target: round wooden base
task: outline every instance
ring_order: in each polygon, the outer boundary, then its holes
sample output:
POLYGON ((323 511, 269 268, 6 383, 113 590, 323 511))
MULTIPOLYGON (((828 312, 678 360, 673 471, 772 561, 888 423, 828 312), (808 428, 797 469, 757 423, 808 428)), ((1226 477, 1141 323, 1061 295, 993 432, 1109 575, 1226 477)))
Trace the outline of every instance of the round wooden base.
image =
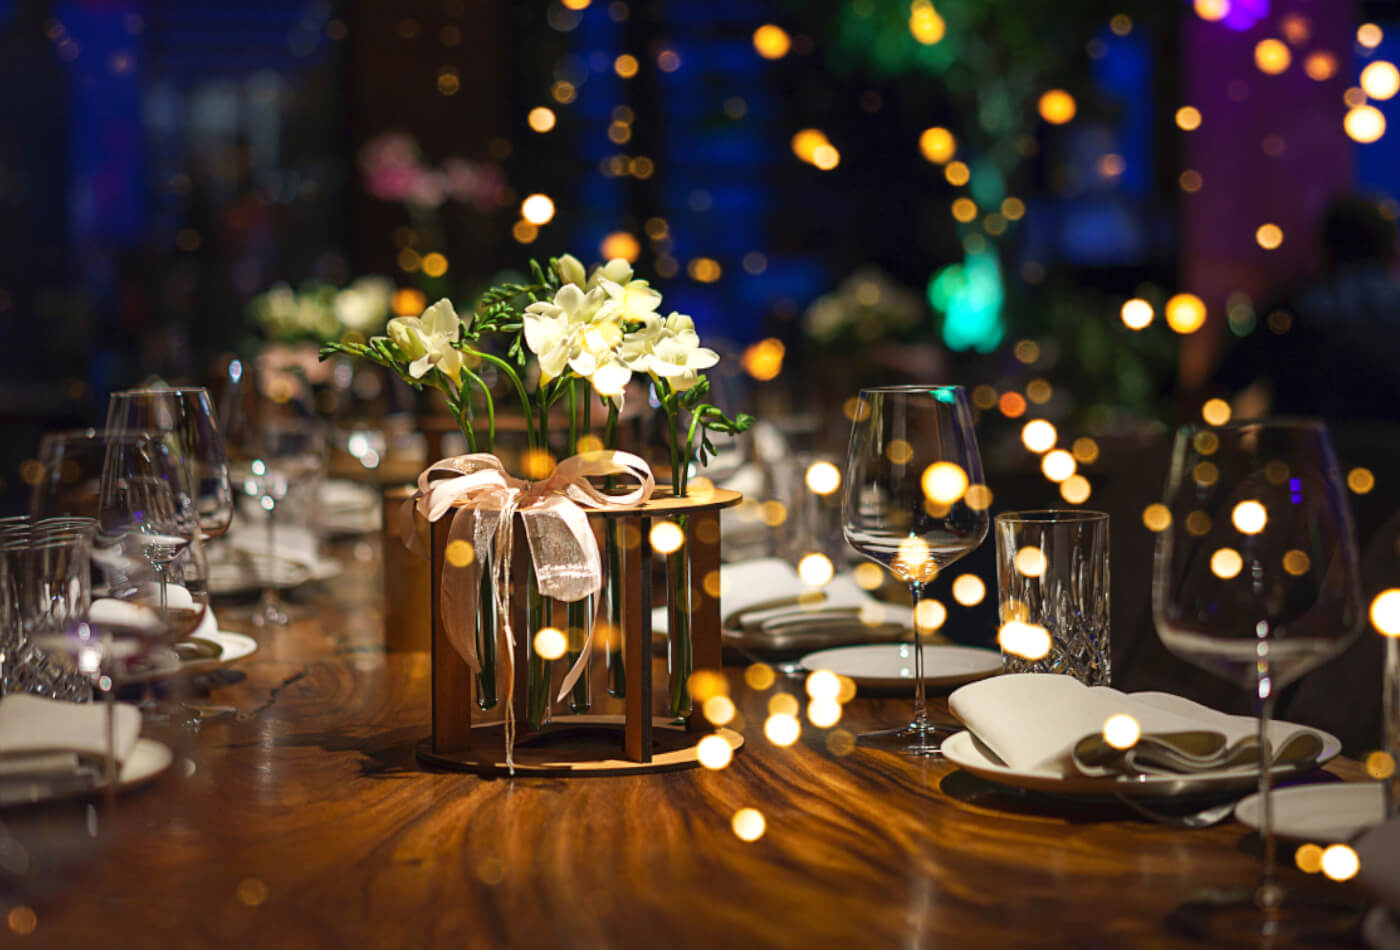
MULTIPOLYGON (((624 721, 622 716, 577 716, 563 715, 536 732, 527 734, 517 731, 514 753, 514 775, 561 777, 620 775, 679 770, 698 766, 698 742, 707 734, 691 732, 664 719, 654 717, 652 727, 653 746, 651 762, 633 762, 621 757, 624 721)), ((504 755, 504 723, 494 723, 471 728, 471 748, 462 752, 434 752, 432 736, 420 740, 416 757, 424 764, 444 769, 491 775, 510 775, 504 755)), ((743 746, 743 736, 731 729, 716 729, 735 752, 743 746)))

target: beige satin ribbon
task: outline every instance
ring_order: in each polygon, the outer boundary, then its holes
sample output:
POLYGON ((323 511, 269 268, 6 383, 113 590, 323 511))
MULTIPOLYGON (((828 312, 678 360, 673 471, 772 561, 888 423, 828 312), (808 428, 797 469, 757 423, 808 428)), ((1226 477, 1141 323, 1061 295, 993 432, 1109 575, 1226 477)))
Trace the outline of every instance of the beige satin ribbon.
MULTIPOLYGON (((489 555, 494 599, 508 667, 506 682, 506 761, 513 772, 514 714, 514 632, 511 624, 509 571, 513 550, 514 513, 521 514, 541 595, 573 603, 601 590, 602 581, 601 557, 584 508, 607 510, 639 504, 650 498, 656 483, 647 463, 634 454, 618 451, 581 453, 562 460, 547 478, 532 483, 509 475, 495 455, 475 453, 438 461, 420 474, 416 494, 404 504, 400 514, 401 534, 410 547, 423 553, 415 529, 415 515, 435 523, 456 508, 449 530, 448 553, 441 570, 441 620, 449 642, 474 672, 482 670, 474 639, 477 586, 471 570, 472 561, 489 555), (634 489, 619 495, 602 493, 588 481, 589 477, 630 476, 638 482, 634 489), (475 556, 453 560, 458 540, 471 542, 475 556)), ((564 678, 556 702, 563 698, 587 668, 594 633, 591 624, 579 656, 564 678)))

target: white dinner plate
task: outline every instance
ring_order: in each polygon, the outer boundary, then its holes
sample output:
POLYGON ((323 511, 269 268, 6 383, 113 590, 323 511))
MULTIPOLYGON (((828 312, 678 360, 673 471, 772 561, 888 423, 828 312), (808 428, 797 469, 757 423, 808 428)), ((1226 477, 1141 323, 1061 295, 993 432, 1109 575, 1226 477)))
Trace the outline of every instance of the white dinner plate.
POLYGON ((153 669, 121 676, 119 681, 123 684, 145 683, 212 672, 252 655, 258 648, 258 642, 245 634, 227 631, 214 631, 195 634, 198 638, 216 643, 221 647, 220 655, 172 662, 153 669))
MULTIPOLYGON (((1361 831, 1385 820, 1384 784, 1372 782, 1349 782, 1298 786, 1273 790, 1270 797, 1273 809, 1273 825, 1276 835, 1292 840, 1326 844, 1348 841, 1361 831)), ((1257 829, 1259 825, 1260 798, 1257 793, 1241 800, 1235 807, 1235 818, 1246 826, 1257 829)))
MULTIPOLYGON (((858 685, 883 688, 899 688, 913 685, 915 660, 912 643, 884 643, 841 647, 818 651, 803 656, 799 664, 808 671, 824 669, 849 677, 858 685)), ((941 687, 959 685, 982 679, 1000 672, 1002 668, 1001 652, 971 647, 947 645, 929 645, 922 648, 925 685, 941 687)))
MULTIPOLYGON (((118 773, 118 791, 124 791, 150 781, 168 768, 173 758, 171 748, 156 740, 140 737, 118 773)), ((101 782, 89 788, 81 789, 68 788, 56 793, 53 788, 42 785, 26 786, 17 781, 6 781, 4 798, 0 798, 0 806, 24 805, 47 801, 100 793, 105 787, 105 782, 101 782)))
MULTIPOLYGON (((1257 783, 1258 769, 1246 767, 1181 775, 1092 777, 1077 774, 1063 775, 1047 770, 1020 770, 999 763, 965 729, 942 742, 941 751, 949 761, 969 772, 990 781, 1019 788, 1059 795, 1090 797, 1109 797, 1120 795, 1136 798, 1162 798, 1200 796, 1246 791, 1257 783)), ((1324 743, 1317 760, 1275 767, 1274 775, 1285 776, 1305 772, 1335 757, 1341 750, 1341 740, 1321 730, 1315 730, 1324 743)))

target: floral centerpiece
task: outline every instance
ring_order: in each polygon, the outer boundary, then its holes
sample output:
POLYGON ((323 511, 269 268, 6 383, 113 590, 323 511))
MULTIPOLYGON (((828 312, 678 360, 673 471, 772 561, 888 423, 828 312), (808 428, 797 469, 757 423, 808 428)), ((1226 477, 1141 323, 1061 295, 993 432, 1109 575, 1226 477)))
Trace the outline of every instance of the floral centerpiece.
MULTIPOLYGON (((327 343, 321 358, 344 353, 386 366, 415 388, 440 390, 466 441, 469 455, 437 463, 421 476, 416 510, 435 521, 454 506, 477 505, 474 558, 493 569, 481 573, 474 635, 448 636, 477 673, 478 704, 494 705, 498 629, 511 644, 503 565, 508 564, 509 516, 520 509, 530 532, 532 506, 561 495, 604 508, 617 478, 631 476, 651 487, 651 472, 640 459, 617 450, 618 416, 633 378, 646 379, 665 417, 673 494, 686 495, 690 470, 713 454, 712 435, 742 433, 754 420, 744 413, 732 418, 705 399, 709 385, 704 372, 718 362, 719 354, 702 346, 691 317, 675 312, 662 316, 662 294, 636 275, 627 260, 615 259, 589 273, 576 257, 566 254, 543 265, 530 262, 531 282, 502 284, 484 293, 474 312, 463 318, 448 299, 436 301, 419 316, 391 319, 384 336, 327 343), (528 481, 512 478, 494 456, 497 407, 489 367, 518 401, 526 428, 528 481), (539 459, 551 459, 550 409, 565 406, 564 461, 539 468, 539 459), (591 431, 593 404, 606 412, 601 451, 579 454, 580 440, 591 431), (446 502, 444 491, 459 492, 446 502)), ((582 674, 591 640, 591 620, 586 599, 602 582, 597 579, 577 596, 559 596, 569 602, 568 654, 572 665, 563 685, 576 712, 588 708, 587 679, 582 674)), ((691 671, 688 610, 677 611, 673 602, 671 712, 679 717, 690 710, 686 681, 691 671)), ((549 716, 549 663, 534 649, 530 654, 528 720, 536 728, 549 716)), ((536 556, 528 603, 529 634, 544 623, 548 610, 534 595, 560 574, 590 574, 578 566, 542 564, 536 556)), ((621 541, 611 529, 605 536, 608 622, 620 628, 621 541)), ((672 601, 690 595, 687 557, 684 569, 673 569, 672 601)), ((618 695, 625 690, 619 663, 609 689, 618 695)), ((587 542, 581 542, 577 557, 588 561, 587 542)), ((448 598, 448 565, 444 567, 444 599, 448 598)))
POLYGON ((395 285, 389 278, 365 275, 342 289, 326 282, 310 281, 295 290, 286 283, 278 283, 253 299, 249 306, 250 316, 265 338, 273 342, 322 344, 339 340, 347 334, 359 334, 362 339, 382 331, 390 315, 395 285))

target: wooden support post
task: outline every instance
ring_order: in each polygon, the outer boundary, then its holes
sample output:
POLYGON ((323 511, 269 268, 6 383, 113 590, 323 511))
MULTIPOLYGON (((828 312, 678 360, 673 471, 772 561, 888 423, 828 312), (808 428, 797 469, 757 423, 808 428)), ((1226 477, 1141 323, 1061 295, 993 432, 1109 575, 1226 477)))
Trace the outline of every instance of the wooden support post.
POLYGON ((435 573, 430 579, 431 601, 432 722, 433 751, 440 754, 466 752, 471 745, 472 677, 470 669, 451 645, 441 618, 441 567, 445 562, 450 523, 445 519, 430 526, 430 538, 433 554, 431 563, 435 573))

